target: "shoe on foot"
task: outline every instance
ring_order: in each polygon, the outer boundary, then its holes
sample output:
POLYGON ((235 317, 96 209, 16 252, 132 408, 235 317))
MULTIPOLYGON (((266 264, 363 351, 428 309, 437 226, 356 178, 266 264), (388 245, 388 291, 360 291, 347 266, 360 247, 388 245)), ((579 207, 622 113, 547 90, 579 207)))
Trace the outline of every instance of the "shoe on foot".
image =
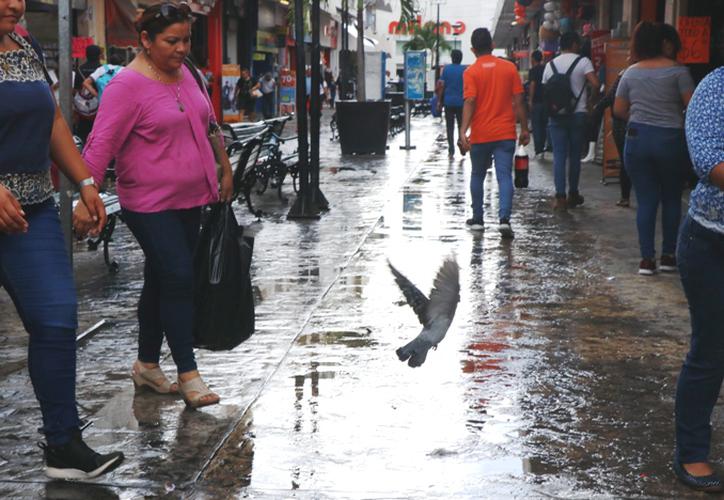
POLYGON ((510 223, 508 219, 501 219, 498 226, 498 229, 503 239, 514 239, 514 233, 511 227, 510 223))
POLYGON ((629 207, 630 205, 629 199, 623 198, 617 202, 616 205, 620 207, 629 207))
POLYGON ((553 207, 554 210, 558 210, 565 211, 567 208, 567 200, 565 195, 556 195, 553 207))
POLYGON ((687 472, 676 457, 673 462, 673 470, 678 479, 685 485, 697 491, 716 492, 724 491, 720 477, 715 473, 705 476, 694 476, 687 472))
POLYGON ((114 452, 107 454, 100 454, 91 449, 82 439, 81 430, 76 430, 68 443, 60 446, 51 446, 44 443, 38 443, 44 453, 46 465, 45 472, 48 477, 56 479, 84 480, 94 478, 111 471, 118 467, 125 458, 122 452, 114 452))
POLYGON ((647 259, 645 258, 641 260, 638 273, 639 275, 650 276, 655 274, 656 270, 656 263, 654 259, 647 259))
POLYGON ((148 387, 155 392, 161 394, 175 394, 179 391, 177 383, 173 383, 167 378, 162 370, 159 366, 152 368, 146 368, 140 361, 136 361, 133 366, 131 373, 131 377, 136 388, 148 387))
POLYGON ((478 219, 479 218, 471 218, 466 220, 466 224, 469 229, 476 231, 484 231, 484 222, 482 218, 478 219))
POLYGON ((194 409, 206 406, 218 404, 220 401, 220 397, 208 388, 199 375, 191 380, 184 382, 179 379, 179 391, 187 406, 194 409))
POLYGON ((677 265, 676 256, 672 255, 663 254, 660 259, 660 264, 659 269, 663 272, 677 272, 677 265))
POLYGON ((450 158, 454 158, 454 148, 449 148, 448 153, 448 157, 450 158))
POLYGON ((570 192, 568 198, 567 203, 569 208, 574 208, 578 206, 580 206, 584 204, 584 198, 577 192, 570 192))

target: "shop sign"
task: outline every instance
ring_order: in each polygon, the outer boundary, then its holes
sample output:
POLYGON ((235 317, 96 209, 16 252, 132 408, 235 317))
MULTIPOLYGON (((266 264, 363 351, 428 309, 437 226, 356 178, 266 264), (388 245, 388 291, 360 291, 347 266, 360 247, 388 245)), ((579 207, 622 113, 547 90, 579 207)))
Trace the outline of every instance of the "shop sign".
POLYGON ((239 110, 236 107, 236 103, 234 99, 234 95, 237 83, 240 78, 241 74, 240 66, 231 64, 222 64, 221 99, 221 104, 222 108, 223 122, 238 122, 240 118, 239 110))
POLYGON ((83 59, 85 58, 85 52, 87 47, 94 44, 94 41, 92 37, 72 37, 72 58, 83 59))
POLYGON ((409 100, 422 100, 425 96, 425 82, 426 64, 425 51, 406 51, 404 55, 405 94, 405 98, 409 100))
POLYGON ((683 16, 678 18, 678 30, 682 44, 682 48, 678 55, 678 61, 685 64, 698 63, 709 63, 710 57, 711 17, 693 17, 683 16))
POLYGON ((261 30, 256 31, 256 50, 259 52, 278 53, 277 40, 277 35, 274 33, 261 30))
MULTIPOLYGON (((388 33, 394 35, 410 35, 414 34, 415 30, 424 26, 431 26, 433 32, 437 32, 434 21, 429 21, 423 24, 421 15, 418 15, 417 18, 406 23, 401 23, 397 21, 390 22, 388 29, 388 33)), ((466 27, 465 23, 461 21, 458 21, 454 23, 447 21, 441 21, 439 26, 440 34, 445 35, 460 35, 465 33, 466 27)))
POLYGON ((280 97, 280 114, 289 114, 294 113, 296 101, 296 77, 295 72, 290 71, 287 67, 280 70, 279 81, 280 97))

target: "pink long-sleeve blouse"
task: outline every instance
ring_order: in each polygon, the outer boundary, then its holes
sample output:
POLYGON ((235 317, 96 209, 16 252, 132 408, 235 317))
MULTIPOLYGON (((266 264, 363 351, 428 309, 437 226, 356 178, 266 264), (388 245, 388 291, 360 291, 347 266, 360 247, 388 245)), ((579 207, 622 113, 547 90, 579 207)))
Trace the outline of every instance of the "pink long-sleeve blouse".
POLYGON ((207 97, 201 90, 190 71, 184 65, 181 85, 167 84, 151 79, 131 69, 126 69, 111 80, 103 94, 103 98, 83 155, 97 184, 101 183, 108 165, 115 157, 116 185, 121 207, 136 212, 149 213, 172 209, 183 209, 204 205, 218 200, 218 186, 213 152, 207 137, 208 123, 214 116, 207 97), (184 109, 179 109, 176 94, 184 109))

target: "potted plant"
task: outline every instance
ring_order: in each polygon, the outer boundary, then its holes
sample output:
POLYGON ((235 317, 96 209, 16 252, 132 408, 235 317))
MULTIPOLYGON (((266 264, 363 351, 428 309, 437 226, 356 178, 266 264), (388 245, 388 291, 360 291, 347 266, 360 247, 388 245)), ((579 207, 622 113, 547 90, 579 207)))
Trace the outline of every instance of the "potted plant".
MULTIPOLYGON (((390 114, 390 100, 367 101, 366 97, 365 78, 364 28, 364 18, 365 0, 357 0, 357 31, 356 62, 356 100, 341 100, 336 103, 337 124, 341 149, 343 154, 386 154, 390 114)), ((414 0, 400 0, 401 12, 401 23, 412 19, 415 12, 414 5, 414 0)))

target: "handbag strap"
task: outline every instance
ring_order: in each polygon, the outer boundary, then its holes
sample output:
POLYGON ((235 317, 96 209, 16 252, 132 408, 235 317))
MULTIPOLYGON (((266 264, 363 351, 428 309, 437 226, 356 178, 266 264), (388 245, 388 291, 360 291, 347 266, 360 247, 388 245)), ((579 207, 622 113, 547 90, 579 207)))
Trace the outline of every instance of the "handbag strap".
MULTIPOLYGON (((210 109, 213 109, 213 104, 212 104, 199 70, 195 64, 189 59, 191 58, 186 57, 183 62, 192 75, 202 93, 207 101, 209 105, 210 109)), ((212 117, 209 124, 209 132, 215 132, 220 129, 218 124, 212 117)))

